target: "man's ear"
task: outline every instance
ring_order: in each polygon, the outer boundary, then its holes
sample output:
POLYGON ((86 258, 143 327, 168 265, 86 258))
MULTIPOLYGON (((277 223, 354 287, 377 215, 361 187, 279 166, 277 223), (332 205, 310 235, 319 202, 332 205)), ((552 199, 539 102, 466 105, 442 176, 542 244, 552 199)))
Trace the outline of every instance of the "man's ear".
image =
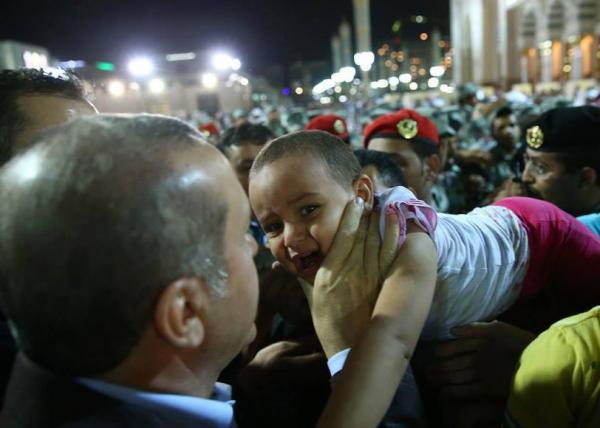
POLYGON ((374 185, 371 179, 368 175, 364 174, 360 174, 360 176, 355 180, 353 184, 353 188, 355 195, 361 197, 365 202, 365 206, 372 209, 374 202, 374 185))
POLYGON ((206 303, 208 298, 207 293, 208 287, 203 278, 181 278, 169 284, 161 293, 155 306, 154 319, 155 325, 162 338, 174 346, 180 348, 197 348, 204 341, 205 333, 205 327, 202 319, 206 303))
POLYGON ((425 164, 424 162, 425 170, 426 180, 432 183, 436 181, 442 166, 441 160, 438 154, 433 154, 425 159, 425 164))
POLYGON ((596 186, 598 177, 597 172, 594 168, 588 166, 584 166, 586 167, 581 168, 579 175, 581 184, 587 186, 596 186))

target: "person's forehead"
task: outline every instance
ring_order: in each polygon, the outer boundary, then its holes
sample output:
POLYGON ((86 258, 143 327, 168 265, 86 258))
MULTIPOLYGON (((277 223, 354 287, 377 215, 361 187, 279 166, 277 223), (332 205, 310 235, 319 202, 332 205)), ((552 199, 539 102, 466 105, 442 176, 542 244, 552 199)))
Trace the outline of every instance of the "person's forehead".
POLYGON ((311 155, 301 155, 297 156, 286 156, 264 165, 250 180, 250 196, 253 201, 264 198, 281 203, 287 202, 304 193, 311 192, 319 192, 331 184, 338 185, 336 181, 332 178, 323 162, 311 155))
POLYGON ((410 158, 414 157, 419 158, 411 143, 407 141, 402 139, 390 138, 375 138, 370 141, 368 149, 378 151, 397 154, 402 156, 410 158))
POLYGON ((494 119, 494 124, 499 125, 512 123, 516 122, 516 118, 515 116, 511 114, 512 115, 507 115, 498 117, 494 119))
POLYGON ((553 163, 562 164, 558 153, 536 151, 528 148, 526 151, 527 156, 530 160, 548 163, 551 164, 553 163))

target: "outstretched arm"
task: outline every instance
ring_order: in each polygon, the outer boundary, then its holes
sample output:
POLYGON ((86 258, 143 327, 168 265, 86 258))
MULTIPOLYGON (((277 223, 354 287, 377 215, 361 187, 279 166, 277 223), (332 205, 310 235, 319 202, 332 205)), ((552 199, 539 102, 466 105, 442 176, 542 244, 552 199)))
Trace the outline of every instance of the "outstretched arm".
MULTIPOLYGON (((400 250, 378 297, 371 320, 351 352, 342 372, 336 380, 332 394, 318 424, 319 428, 355 427, 359 428, 376 427, 384 416, 406 369, 419 337, 430 307, 435 287, 437 264, 436 250, 432 241, 424 232, 408 233, 406 241, 400 250)), ((409 225, 409 231, 421 230, 413 225, 409 225)))

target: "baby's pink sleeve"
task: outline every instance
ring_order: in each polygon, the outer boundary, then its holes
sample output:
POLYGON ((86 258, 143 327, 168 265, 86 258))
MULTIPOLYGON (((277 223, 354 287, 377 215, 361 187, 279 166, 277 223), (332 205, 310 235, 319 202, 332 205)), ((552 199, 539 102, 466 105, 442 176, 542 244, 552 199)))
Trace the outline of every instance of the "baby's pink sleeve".
POLYGON ((387 213, 392 212, 398 214, 400 233, 398 243, 399 247, 406 241, 407 228, 407 221, 411 220, 432 238, 437 224, 437 214, 434 209, 422 201, 417 199, 411 191, 403 187, 395 187, 379 195, 379 205, 381 210, 380 223, 380 232, 382 237, 385 229, 385 217, 387 213))

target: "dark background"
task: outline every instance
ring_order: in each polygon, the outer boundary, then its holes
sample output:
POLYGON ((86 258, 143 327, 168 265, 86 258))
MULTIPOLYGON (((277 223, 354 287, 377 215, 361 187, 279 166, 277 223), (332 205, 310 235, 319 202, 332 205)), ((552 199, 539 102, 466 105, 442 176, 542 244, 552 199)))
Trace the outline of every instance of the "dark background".
MULTIPOLYGON (((241 58, 244 69, 261 74, 268 66, 279 65, 286 67, 294 61, 330 60, 330 39, 344 17, 352 24, 352 0, 309 0, 305 1, 269 0, 158 1, 74 0, 0 0, 0 39, 9 39, 32 43, 48 48, 52 54, 62 60, 81 59, 92 61, 110 61, 121 64, 135 54, 159 54, 197 50, 224 48, 241 58)), ((403 23, 402 38, 413 38, 421 31, 437 25, 444 35, 448 33, 448 0, 405 1, 401 0, 371 0, 373 43, 390 38, 393 20, 401 19, 403 23), (421 13, 429 18, 429 23, 420 26, 410 25, 409 17, 421 13)))

